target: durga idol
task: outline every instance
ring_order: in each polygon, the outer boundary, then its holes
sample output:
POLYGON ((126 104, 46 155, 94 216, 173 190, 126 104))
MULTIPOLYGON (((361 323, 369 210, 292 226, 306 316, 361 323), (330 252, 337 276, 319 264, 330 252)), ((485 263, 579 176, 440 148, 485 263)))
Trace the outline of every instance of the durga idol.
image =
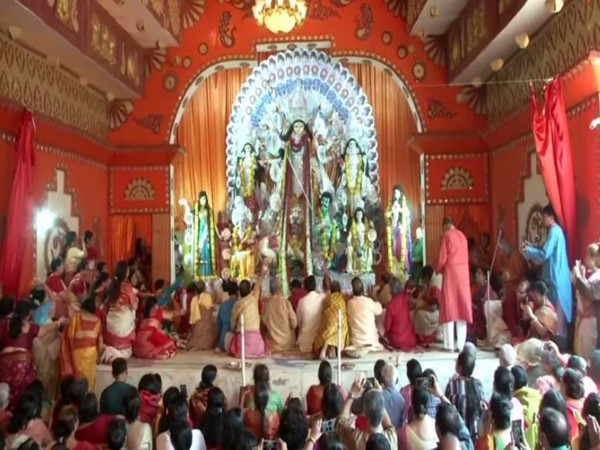
POLYGON ((389 267, 391 274, 405 280, 410 270, 411 239, 410 226, 410 213, 405 196, 400 185, 393 188, 392 200, 386 212, 387 246, 389 267))

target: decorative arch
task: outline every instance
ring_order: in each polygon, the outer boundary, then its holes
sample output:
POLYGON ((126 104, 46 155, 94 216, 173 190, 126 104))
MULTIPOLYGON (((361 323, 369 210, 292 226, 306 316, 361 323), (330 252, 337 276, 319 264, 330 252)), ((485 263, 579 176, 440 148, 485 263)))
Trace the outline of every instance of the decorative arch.
MULTIPOLYGON (((169 125, 166 129, 167 134, 166 139, 169 144, 176 144, 177 130, 187 106, 202 82, 213 74, 220 71, 239 67, 248 68, 257 67, 259 63, 255 57, 246 57, 232 56, 218 59, 201 68, 190 80, 175 105, 169 120, 169 125)), ((416 125, 417 133, 427 131, 420 104, 417 97, 405 78, 395 66, 385 58, 373 53, 356 52, 356 54, 348 53, 330 56, 334 62, 339 62, 344 65, 348 63, 359 63, 374 66, 390 76, 400 88, 404 95, 416 125)))

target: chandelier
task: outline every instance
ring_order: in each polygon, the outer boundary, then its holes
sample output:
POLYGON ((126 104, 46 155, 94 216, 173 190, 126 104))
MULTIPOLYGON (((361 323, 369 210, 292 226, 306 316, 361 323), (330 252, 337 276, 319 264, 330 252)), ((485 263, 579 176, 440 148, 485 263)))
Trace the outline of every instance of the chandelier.
POLYGON ((299 26, 304 22, 307 12, 307 7, 306 0, 256 0, 256 4, 252 8, 254 16, 259 25, 264 26, 273 33, 278 34, 290 33, 293 29, 299 26))

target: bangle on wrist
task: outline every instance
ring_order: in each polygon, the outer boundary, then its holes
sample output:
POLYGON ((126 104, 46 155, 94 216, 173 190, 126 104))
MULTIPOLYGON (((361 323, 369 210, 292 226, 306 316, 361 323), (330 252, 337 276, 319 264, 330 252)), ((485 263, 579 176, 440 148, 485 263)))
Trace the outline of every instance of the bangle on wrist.
POLYGON ((313 447, 316 443, 315 439, 309 436, 306 442, 307 444, 310 443, 313 447))

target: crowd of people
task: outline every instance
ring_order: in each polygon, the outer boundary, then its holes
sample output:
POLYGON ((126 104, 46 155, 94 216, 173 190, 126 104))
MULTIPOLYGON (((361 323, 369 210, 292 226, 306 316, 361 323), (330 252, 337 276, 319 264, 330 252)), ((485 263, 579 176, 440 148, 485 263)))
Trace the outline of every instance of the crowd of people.
POLYGON ((251 385, 241 387, 239 399, 227 399, 218 385, 218 368, 206 364, 201 371, 197 388, 188 395, 187 389, 163 386, 160 375, 152 373, 143 374, 137 386, 128 383, 128 361, 120 357, 112 361, 113 382, 104 389, 99 398, 91 392, 87 377, 69 375, 62 377, 56 398, 46 390, 41 379, 32 379, 17 397, 8 383, 0 382, 0 449, 21 450, 51 449, 56 450, 263 450, 343 450, 429 450, 566 449, 587 450, 600 448, 600 350, 594 350, 589 367, 584 357, 563 353, 556 343, 530 339, 516 348, 507 343, 502 346, 491 392, 485 392, 481 381, 473 376, 478 359, 476 346, 468 342, 456 358, 455 373, 443 391, 434 370, 423 368, 418 360, 412 358, 402 367, 379 360, 374 365, 372 377, 358 376, 347 390, 333 382, 333 369, 328 361, 321 361, 318 371, 318 383, 309 388, 304 398, 290 397, 284 400, 271 384, 268 366, 255 364, 251 385), (399 371, 406 371, 408 385, 399 386, 399 371))
POLYGON ((561 440, 563 415, 569 444, 585 446, 596 442, 598 428, 593 407, 600 375, 600 356, 597 352, 600 250, 597 244, 589 245, 584 259, 569 272, 564 237, 551 207, 545 207, 543 217, 549 234, 542 248, 524 242, 520 250, 504 251, 500 271, 473 260, 472 245, 449 217, 444 219, 444 233, 437 265, 423 267, 419 280, 383 276, 379 284, 368 291, 359 277, 353 278, 350 293, 342 292, 341 285, 326 274, 320 287, 312 274, 302 281, 292 280, 289 298, 283 295, 279 278, 260 275, 254 280, 232 280, 226 270, 216 282, 196 281, 185 287, 156 280, 149 289, 149 250, 138 240, 135 260, 117 262, 111 277, 93 247, 93 233, 85 232, 83 246, 76 246, 77 236, 69 232, 63 256, 52 260, 47 280, 34 283, 29 300, 18 301, 5 295, 0 298, 0 389, 3 411, 0 428, 7 436, 8 448, 110 448, 210 449, 268 447, 322 447, 362 449, 457 447, 486 450, 561 440), (304 404, 298 398, 283 402, 270 385, 267 367, 255 366, 254 385, 241 391, 240 409, 228 408, 223 393, 214 386, 216 367, 205 366, 199 388, 189 397, 174 386, 163 391, 159 375, 144 375, 137 390, 127 384, 127 358, 163 359, 173 357, 179 349, 220 351, 239 358, 244 340, 247 358, 259 358, 271 353, 298 351, 323 361, 319 371, 320 384, 311 388, 304 404), (434 373, 412 360, 405 366, 410 385, 397 389, 398 368, 377 362, 374 379, 359 378, 347 391, 331 383, 331 367, 326 361, 342 351, 410 350, 427 347, 440 340, 445 350, 458 353, 455 375, 442 393, 434 373), (493 347, 500 351, 501 367, 495 372, 493 396, 486 396, 480 382, 473 378, 476 356, 473 343, 493 347), (98 400, 94 395, 97 363, 112 364, 115 381, 98 400), (570 322, 576 322, 575 354, 568 355, 567 329, 570 322), (573 286, 577 297, 577 314, 571 312, 573 286), (565 266, 569 288, 565 288, 565 266))

